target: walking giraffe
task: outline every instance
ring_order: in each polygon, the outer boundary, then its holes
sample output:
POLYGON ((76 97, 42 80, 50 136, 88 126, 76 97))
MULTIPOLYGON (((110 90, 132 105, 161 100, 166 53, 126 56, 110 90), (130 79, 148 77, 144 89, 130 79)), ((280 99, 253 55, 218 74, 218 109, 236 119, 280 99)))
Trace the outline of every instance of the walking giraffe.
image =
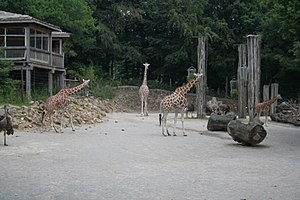
POLYGON ((50 118, 51 127, 57 132, 59 132, 55 126, 54 127, 53 119, 53 115, 55 110, 62 110, 60 124, 60 132, 62 132, 64 113, 66 113, 69 117, 73 132, 75 130, 73 124, 72 117, 67 108, 68 104, 68 97, 73 94, 78 92, 83 88, 87 86, 90 80, 83 80, 83 83, 77 86, 71 88, 67 88, 61 89, 58 93, 54 95, 49 97, 43 106, 42 121, 42 130, 43 128, 46 117, 50 118))
POLYGON ((272 99, 264 101, 265 102, 259 103, 255 106, 255 116, 257 116, 259 120, 260 119, 261 113, 264 112, 265 118, 265 126, 267 126, 268 114, 269 114, 270 106, 278 99, 282 99, 280 95, 276 95, 278 96, 274 96, 272 99))
POLYGON ((141 115, 144 116, 148 116, 147 103, 149 93, 149 89, 147 85, 147 74, 148 66, 151 64, 146 63, 142 64, 145 66, 144 75, 143 83, 142 84, 139 89, 139 94, 141 101, 141 115))
POLYGON ((194 74, 194 78, 183 86, 179 87, 171 94, 163 98, 161 102, 160 107, 159 122, 162 127, 162 132, 163 136, 170 136, 171 136, 168 130, 167 124, 166 122, 168 113, 172 110, 176 111, 175 112, 174 124, 173 131, 173 136, 177 136, 176 135, 175 131, 176 127, 178 112, 182 113, 181 114, 181 118, 182 126, 183 136, 188 136, 185 134, 184 121, 184 112, 186 111, 187 107, 187 100, 185 96, 185 95, 195 84, 203 74, 201 73, 196 73, 198 74, 194 74), (164 132, 166 128, 167 135, 164 132))

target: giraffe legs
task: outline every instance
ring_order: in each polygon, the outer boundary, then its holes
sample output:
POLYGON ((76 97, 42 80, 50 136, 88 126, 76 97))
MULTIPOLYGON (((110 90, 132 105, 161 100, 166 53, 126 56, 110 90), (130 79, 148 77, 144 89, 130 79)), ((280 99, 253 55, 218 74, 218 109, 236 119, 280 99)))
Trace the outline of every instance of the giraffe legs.
MULTIPOLYGON (((182 126, 183 136, 188 136, 185 134, 184 121, 184 111, 182 111, 181 114, 181 120, 182 126)), ((175 112, 174 124, 173 131, 173 136, 176 136, 176 133, 175 133, 177 121, 178 116, 178 112, 175 112)))
POLYGON ((144 102, 142 98, 141 101, 141 116, 144 116, 144 102))
POLYGON ((267 124, 268 118, 268 114, 266 112, 265 117, 265 124, 266 128, 268 125, 267 124))
POLYGON ((176 136, 175 129, 176 131, 176 127, 177 121, 178 113, 176 110, 174 120, 173 132, 173 136, 176 136))
POLYGON ((64 114, 66 113, 69 117, 69 123, 71 124, 72 130, 73 131, 75 131, 75 128, 74 128, 72 116, 68 110, 69 109, 64 109, 61 117, 60 128, 60 133, 63 133, 63 128, 65 124, 64 123, 64 114))
POLYGON ((6 130, 4 130, 4 146, 8 146, 6 142, 6 130))
POLYGON ((60 129, 57 128, 54 124, 53 119, 53 115, 54 113, 50 111, 45 113, 44 115, 43 113, 41 127, 41 132, 43 132, 45 124, 45 120, 48 116, 50 120, 50 125, 52 129, 54 129, 56 133, 63 133, 64 121, 64 117, 65 113, 69 116, 69 120, 72 128, 72 131, 76 131, 75 130, 73 122, 72 116, 68 110, 67 109, 63 109, 65 110, 62 110, 60 114, 61 114, 60 125, 60 129))
POLYGON ((72 130, 73 131, 75 131, 75 128, 74 128, 72 116, 68 110, 64 111, 68 114, 69 118, 69 123, 71 124, 72 130))
POLYGON ((147 99, 146 97, 144 104, 144 108, 145 116, 148 116, 147 101, 147 99))
POLYGON ((187 136, 185 132, 184 121, 184 111, 182 111, 181 114, 181 118, 182 126, 183 136, 187 136))
MULTIPOLYGON (((164 112, 166 113, 163 113, 162 120, 162 132, 163 136, 172 136, 171 135, 169 132, 167 125, 167 117, 168 113, 164 112), (168 135, 166 135, 164 131, 166 130, 167 134, 168 135)), ((173 129, 173 136, 177 136, 175 132, 177 123, 178 113, 179 112, 175 112, 174 122, 173 129)), ((184 121, 184 112, 181 112, 181 120, 182 126, 183 136, 187 136, 185 132, 184 121)))
POLYGON ((169 112, 164 112, 162 118, 162 126, 161 124, 162 128, 162 135, 164 136, 171 136, 168 130, 166 122, 167 117, 168 113, 169 112), (164 133, 164 132, 166 128, 167 135, 164 133))
POLYGON ((264 112, 265 116, 265 123, 264 124, 267 128, 268 124, 267 126, 268 119, 268 116, 270 109, 271 108, 267 107, 264 112))
POLYGON ((147 103, 147 98, 143 98, 145 99, 141 99, 141 116, 148 116, 147 103))
POLYGON ((50 121, 51 127, 56 131, 54 132, 59 133, 58 129, 55 127, 53 120, 53 116, 51 113, 50 117, 50 121))
POLYGON ((41 128, 41 132, 42 132, 44 131, 45 121, 48 116, 50 120, 50 124, 51 128, 55 130, 55 132, 59 133, 57 132, 59 132, 55 126, 54 127, 53 116, 53 111, 49 111, 49 112, 44 113, 42 117, 41 128))

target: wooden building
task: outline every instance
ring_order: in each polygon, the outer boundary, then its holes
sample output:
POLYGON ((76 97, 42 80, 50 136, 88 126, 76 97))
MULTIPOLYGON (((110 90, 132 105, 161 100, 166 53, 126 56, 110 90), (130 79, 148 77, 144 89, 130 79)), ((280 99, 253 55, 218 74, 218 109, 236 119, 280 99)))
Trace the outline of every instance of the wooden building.
POLYGON ((33 91, 43 88, 48 91, 50 95, 52 95, 54 87, 58 89, 63 88, 66 73, 66 69, 64 65, 64 54, 62 50, 63 42, 70 37, 70 34, 62 31, 59 27, 36 19, 28 15, 24 15, 1 11, 0 12, 0 59, 11 60, 14 64, 12 75, 13 78, 22 81, 23 90, 25 91, 25 95, 29 100, 33 91))

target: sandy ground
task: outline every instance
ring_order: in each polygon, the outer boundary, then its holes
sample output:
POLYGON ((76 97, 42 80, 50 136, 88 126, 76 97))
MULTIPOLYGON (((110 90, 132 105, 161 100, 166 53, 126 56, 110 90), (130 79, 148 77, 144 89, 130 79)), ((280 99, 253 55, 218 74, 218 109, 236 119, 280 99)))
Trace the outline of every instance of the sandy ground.
MULTIPOLYGON (((246 147, 235 143, 226 132, 208 132, 206 128, 207 120, 193 119, 186 119, 185 122, 188 136, 183 138, 180 127, 177 131, 177 136, 163 137, 158 122, 158 114, 152 113, 147 117, 141 117, 135 114, 121 113, 110 113, 104 123, 93 126, 79 127, 74 133, 67 127, 62 134, 53 132, 35 133, 16 132, 14 136, 8 136, 8 147, 4 147, 2 132, 0 139, 0 200, 37 200, 60 199, 64 200, 101 199, 131 200, 150 199, 174 200, 193 199, 222 200, 226 199, 235 200, 286 199, 295 200, 300 198, 300 128, 286 124, 271 122, 266 128, 268 135, 262 143, 255 147, 246 147)), ((178 127, 182 126, 178 121, 178 127)))

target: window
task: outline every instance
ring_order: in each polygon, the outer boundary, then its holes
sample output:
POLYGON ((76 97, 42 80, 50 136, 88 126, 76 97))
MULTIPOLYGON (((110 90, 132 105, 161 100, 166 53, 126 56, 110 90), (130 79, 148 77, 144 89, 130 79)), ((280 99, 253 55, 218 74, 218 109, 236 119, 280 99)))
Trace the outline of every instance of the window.
POLYGON ((4 44, 4 28, 0 28, 0 48, 2 46, 3 48, 4 44))
POLYGON ((47 51, 49 50, 49 34, 39 31, 32 29, 30 29, 30 47, 31 47, 47 51))
POLYGON ((41 49, 42 43, 42 33, 40 31, 36 31, 36 41, 35 48, 40 49, 41 49))
POLYGON ((2 46, 3 48, 4 44, 4 37, 2 36, 0 36, 0 48, 2 46))
POLYGON ((59 53, 60 53, 60 45, 59 40, 54 40, 53 38, 52 45, 52 52, 59 53))
POLYGON ((23 28, 0 28, 0 46, 6 46, 4 47, 15 46, 25 46, 25 29, 23 28))

